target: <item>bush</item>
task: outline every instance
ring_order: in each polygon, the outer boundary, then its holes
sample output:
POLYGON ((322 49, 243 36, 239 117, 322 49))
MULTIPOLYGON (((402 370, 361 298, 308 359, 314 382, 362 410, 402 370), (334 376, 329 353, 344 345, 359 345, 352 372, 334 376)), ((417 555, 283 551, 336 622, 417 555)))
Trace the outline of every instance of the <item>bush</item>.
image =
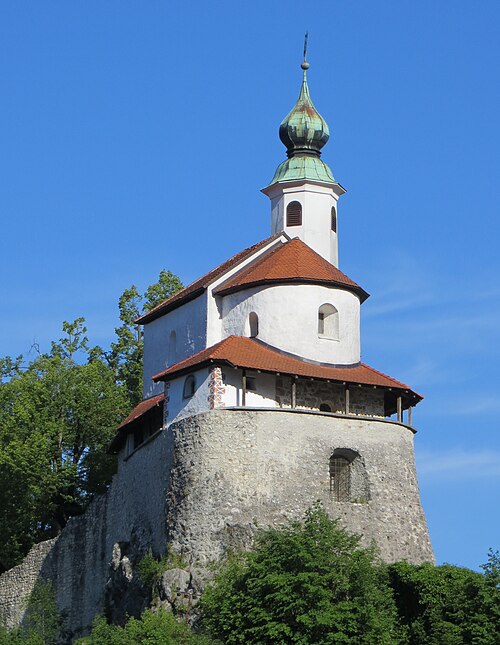
POLYGON ((214 641, 194 633, 187 624, 178 622, 171 613, 161 610, 156 611, 146 610, 140 619, 131 618, 124 627, 108 625, 103 617, 97 618, 94 622, 92 631, 90 636, 79 640, 75 645, 210 645, 214 641))
POLYGON ((255 549, 249 553, 231 558, 205 593, 201 601, 203 626, 214 636, 228 644, 245 643, 297 643, 305 645, 335 643, 363 643, 377 645, 401 643, 406 641, 398 626, 396 610, 388 580, 386 567, 377 563, 375 550, 359 548, 359 537, 349 535, 327 516, 318 503, 307 512, 303 523, 294 522, 284 529, 265 531, 257 539, 255 549))

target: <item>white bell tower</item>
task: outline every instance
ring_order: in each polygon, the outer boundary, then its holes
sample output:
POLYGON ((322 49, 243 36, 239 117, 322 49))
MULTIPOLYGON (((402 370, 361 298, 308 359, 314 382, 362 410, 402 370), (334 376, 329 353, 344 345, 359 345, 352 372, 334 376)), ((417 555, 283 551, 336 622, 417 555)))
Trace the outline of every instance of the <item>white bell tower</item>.
POLYGON ((272 234, 284 231, 291 237, 298 237, 333 265, 338 267, 338 220, 337 205, 339 197, 347 191, 335 180, 329 167, 320 158, 322 148, 329 139, 328 125, 315 108, 310 98, 307 80, 307 71, 309 64, 305 59, 301 66, 303 70, 303 80, 299 97, 296 104, 280 125, 279 134, 281 140, 286 147, 288 159, 279 166, 269 186, 261 191, 271 199, 271 230, 272 234))

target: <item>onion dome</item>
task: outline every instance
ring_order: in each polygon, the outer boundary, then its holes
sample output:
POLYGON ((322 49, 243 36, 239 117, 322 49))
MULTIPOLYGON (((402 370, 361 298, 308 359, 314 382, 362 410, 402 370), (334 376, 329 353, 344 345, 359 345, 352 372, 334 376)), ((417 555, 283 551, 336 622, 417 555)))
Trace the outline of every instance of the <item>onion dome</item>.
POLYGON ((309 92, 307 80, 307 71, 310 65, 305 59, 301 66, 303 73, 303 80, 298 100, 293 108, 280 125, 279 132, 280 139, 287 149, 288 158, 278 167, 272 180, 270 186, 279 182, 290 181, 310 180, 325 183, 337 183, 328 165, 320 159, 321 150, 330 137, 328 125, 313 105, 309 92))
POLYGON ((321 148, 326 144, 329 138, 329 129, 326 122, 316 109, 311 100, 307 80, 307 70, 310 64, 304 61, 301 66, 303 70, 303 80, 299 97, 296 104, 280 125, 279 132, 280 139, 287 149, 288 158, 298 155, 309 155, 319 157, 321 148))

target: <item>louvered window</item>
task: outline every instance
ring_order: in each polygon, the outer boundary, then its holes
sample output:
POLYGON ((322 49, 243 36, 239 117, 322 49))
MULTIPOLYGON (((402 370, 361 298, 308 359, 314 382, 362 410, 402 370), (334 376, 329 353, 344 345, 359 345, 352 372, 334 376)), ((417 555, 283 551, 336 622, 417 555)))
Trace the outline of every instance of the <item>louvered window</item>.
POLYGON ((336 211, 334 207, 332 207, 331 210, 331 230, 336 233, 337 231, 337 216, 336 211))
POLYGON ((293 201, 288 204, 287 209, 287 216, 286 218, 287 226, 302 226, 302 208, 301 204, 297 201, 293 201))

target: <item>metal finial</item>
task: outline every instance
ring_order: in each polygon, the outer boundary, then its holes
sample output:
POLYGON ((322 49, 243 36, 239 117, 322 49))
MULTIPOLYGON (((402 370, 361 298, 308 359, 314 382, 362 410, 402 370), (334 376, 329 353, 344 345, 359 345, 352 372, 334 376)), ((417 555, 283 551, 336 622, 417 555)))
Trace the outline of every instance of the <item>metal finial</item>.
POLYGON ((308 33, 308 32, 305 33, 304 42, 304 59, 302 65, 301 63, 301 67, 305 72, 310 66, 306 59, 307 53, 308 33))

